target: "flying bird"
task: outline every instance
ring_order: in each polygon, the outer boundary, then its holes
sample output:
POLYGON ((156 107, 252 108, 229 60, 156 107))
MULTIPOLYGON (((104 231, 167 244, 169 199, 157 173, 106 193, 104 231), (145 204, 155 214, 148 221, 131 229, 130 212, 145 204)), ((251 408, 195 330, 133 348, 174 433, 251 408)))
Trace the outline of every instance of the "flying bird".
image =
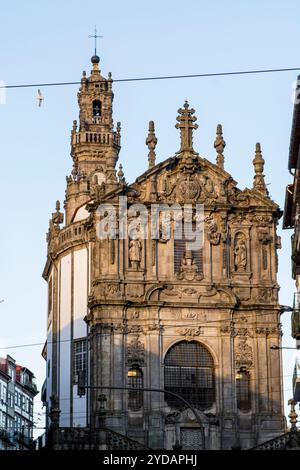
POLYGON ((44 99, 44 98, 39 88, 38 91, 38 96, 37 98, 38 102, 38 106, 41 107, 42 103, 44 99))

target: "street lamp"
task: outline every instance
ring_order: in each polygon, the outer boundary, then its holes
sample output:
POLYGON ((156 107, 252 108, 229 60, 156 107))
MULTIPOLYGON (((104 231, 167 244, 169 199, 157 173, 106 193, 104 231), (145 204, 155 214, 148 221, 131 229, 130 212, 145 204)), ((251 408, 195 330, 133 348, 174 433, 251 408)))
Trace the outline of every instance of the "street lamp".
POLYGON ((293 310, 293 307, 285 305, 281 305, 281 314, 287 312, 293 312, 294 308, 293 310))
POLYGON ((274 350, 289 349, 294 350, 294 349, 298 350, 300 349, 300 345, 299 347, 283 347, 275 345, 271 345, 270 348, 270 349, 274 350))

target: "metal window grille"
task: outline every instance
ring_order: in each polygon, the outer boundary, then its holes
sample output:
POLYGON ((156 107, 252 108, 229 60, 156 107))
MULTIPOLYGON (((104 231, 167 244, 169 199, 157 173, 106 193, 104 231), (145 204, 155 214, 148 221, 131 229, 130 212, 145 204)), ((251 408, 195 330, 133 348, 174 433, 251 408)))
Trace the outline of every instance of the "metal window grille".
POLYGON ((238 376, 236 380, 236 387, 237 405, 238 409, 242 411, 249 411, 251 408, 250 382, 250 376, 248 372, 246 371, 239 371, 238 376))
POLYGON ((73 346, 73 354, 74 360, 73 371, 74 383, 77 383, 78 379, 78 375, 79 371, 83 371, 86 372, 87 364, 87 348, 86 339, 82 339, 84 340, 78 340, 74 341, 73 346))
MULTIPOLYGON (((208 350, 198 342, 194 341, 188 342, 184 341, 173 346, 166 356, 165 361, 165 389, 181 396, 198 409, 206 409, 211 407, 215 400, 215 379, 213 359, 208 350)), ((184 404, 175 397, 165 393, 165 399, 169 406, 180 409, 184 409, 184 404)))
MULTIPOLYGON (((191 230, 186 234, 184 230, 182 230, 182 239, 174 239, 174 269, 175 273, 180 271, 182 259, 185 255, 187 248, 187 242, 192 241, 193 234, 191 230)), ((203 249, 196 250, 192 250, 192 254, 196 265, 199 271, 199 272, 203 272, 203 249)), ((196 230, 195 229, 195 224, 193 223, 192 231, 196 230)))
POLYGON ((138 367, 133 366, 128 372, 128 387, 133 390, 129 390, 128 395, 128 408, 132 411, 136 411, 140 410, 143 406, 143 390, 136 390, 139 388, 143 388, 143 374, 142 370, 138 367))

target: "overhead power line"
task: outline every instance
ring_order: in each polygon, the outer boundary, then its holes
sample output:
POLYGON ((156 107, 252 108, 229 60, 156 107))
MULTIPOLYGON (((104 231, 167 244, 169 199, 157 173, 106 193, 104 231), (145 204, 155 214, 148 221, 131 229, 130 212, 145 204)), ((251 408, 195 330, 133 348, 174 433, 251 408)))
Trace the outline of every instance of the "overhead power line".
MULTIPOLYGON (((300 71, 300 67, 292 67, 290 68, 264 69, 223 72, 202 73, 198 74, 170 75, 162 76, 142 77, 138 77, 117 79, 113 79, 112 82, 117 83, 125 82, 144 81, 164 80, 177 79, 199 78, 212 77, 228 76, 241 75, 260 74, 271 73, 277 73, 295 71, 300 71)), ((26 84, 4 85, 0 86, 0 89, 29 88, 56 86, 80 85, 82 83, 79 81, 72 81, 68 82, 54 82, 44 83, 26 84)))

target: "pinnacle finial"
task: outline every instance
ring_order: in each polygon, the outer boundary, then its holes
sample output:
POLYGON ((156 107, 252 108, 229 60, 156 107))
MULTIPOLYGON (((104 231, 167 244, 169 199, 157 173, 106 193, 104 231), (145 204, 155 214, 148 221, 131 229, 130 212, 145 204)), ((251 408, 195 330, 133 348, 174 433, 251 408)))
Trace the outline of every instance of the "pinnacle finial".
POLYGON ((146 139, 146 144, 148 147, 149 151, 148 156, 148 160, 149 164, 148 167, 149 169, 155 166, 156 156, 155 150, 157 143, 158 140, 155 133, 155 128, 154 121, 149 121, 149 126, 148 135, 146 139))
POLYGON ((120 162, 119 169, 117 174, 118 178, 118 182, 121 184, 125 184, 126 183, 124 175, 123 168, 122 164, 120 162))
POLYGON ((264 171, 264 165, 265 161, 262 156, 261 147, 260 143, 256 143, 255 158, 254 156, 253 162, 254 170, 255 172, 253 184, 253 189, 255 189, 259 191, 264 195, 268 196, 268 191, 265 183, 263 171, 264 171))
POLYGON ((223 169, 224 169, 224 154, 223 154, 226 143, 224 139, 223 138, 222 125, 218 123, 216 133, 216 138, 214 144, 214 149, 215 147, 217 153, 216 162, 219 167, 223 169))
POLYGON ((55 211, 52 215, 51 221, 53 225, 57 227, 61 224, 63 223, 64 218, 63 213, 60 212, 60 201, 58 200, 57 199, 55 207, 55 211))
POLYGON ((288 402, 288 404, 291 408, 290 407, 290 412, 288 416, 290 418, 291 430, 293 430, 297 429, 297 421, 298 415, 295 410, 295 408, 296 402, 292 399, 291 398, 288 402))
POLYGON ((194 122, 198 119, 194 115, 195 111, 193 108, 189 108, 189 104, 187 100, 186 100, 182 108, 178 109, 179 114, 176 119, 178 121, 175 127, 180 130, 181 145, 179 153, 184 152, 194 152, 193 145, 193 130, 198 128, 198 125, 194 122))

